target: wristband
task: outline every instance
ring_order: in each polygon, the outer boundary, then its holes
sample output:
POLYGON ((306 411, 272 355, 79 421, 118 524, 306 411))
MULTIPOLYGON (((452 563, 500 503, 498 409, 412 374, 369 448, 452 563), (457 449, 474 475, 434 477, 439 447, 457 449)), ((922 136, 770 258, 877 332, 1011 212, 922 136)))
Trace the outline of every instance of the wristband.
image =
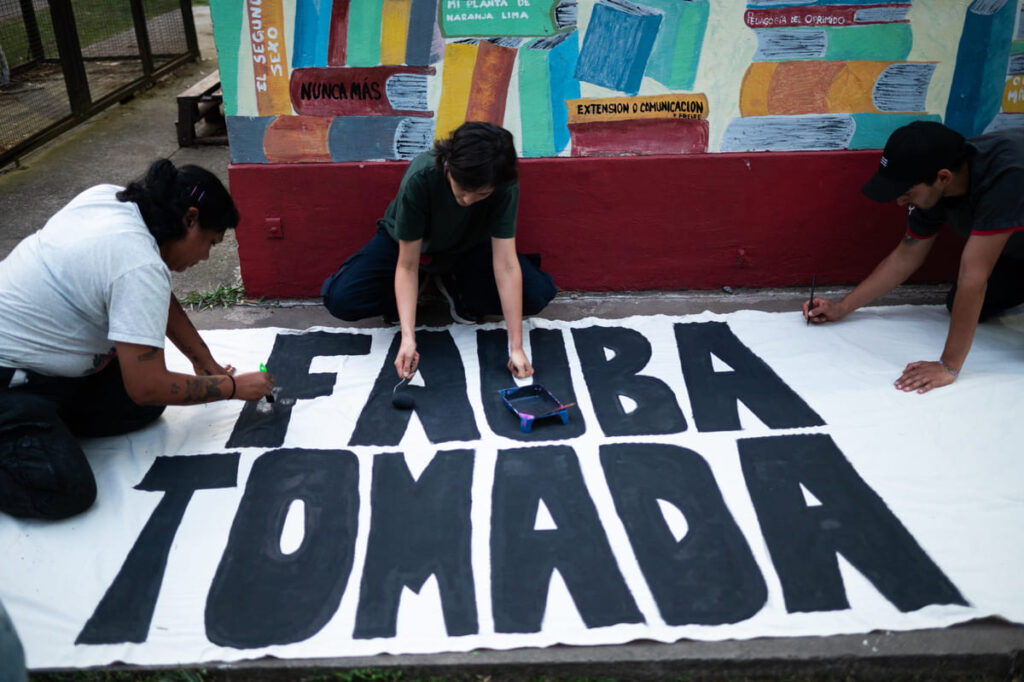
POLYGON ((234 377, 228 373, 227 377, 231 380, 232 386, 232 390, 230 394, 226 399, 230 400, 234 397, 236 392, 237 386, 234 377))
POLYGON ((947 369, 947 371, 953 375, 954 379, 958 378, 960 372, 947 365, 944 361, 940 359, 939 361, 942 366, 947 369))

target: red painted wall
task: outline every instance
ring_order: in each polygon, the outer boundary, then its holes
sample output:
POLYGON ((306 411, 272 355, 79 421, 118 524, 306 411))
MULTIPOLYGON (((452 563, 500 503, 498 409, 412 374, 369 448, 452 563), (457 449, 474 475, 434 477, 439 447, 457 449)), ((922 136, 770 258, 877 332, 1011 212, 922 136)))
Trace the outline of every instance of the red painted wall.
MULTIPOLYGON (((853 284, 860 280, 899 242, 905 227, 905 209, 871 202, 858 191, 877 166, 879 151, 522 159, 520 166, 521 194, 517 242, 520 252, 542 252, 544 265, 562 290, 716 289, 722 287, 770 287, 808 284, 815 273, 819 285, 853 284)), ((398 187, 405 165, 396 161, 334 164, 232 165, 229 171, 231 191, 243 213, 237 233, 244 285, 250 296, 295 297, 318 296, 321 281, 372 236, 376 224, 398 187), (279 239, 267 219, 280 221, 279 239)), ((945 282, 954 279, 961 242, 946 232, 913 282, 945 282)))

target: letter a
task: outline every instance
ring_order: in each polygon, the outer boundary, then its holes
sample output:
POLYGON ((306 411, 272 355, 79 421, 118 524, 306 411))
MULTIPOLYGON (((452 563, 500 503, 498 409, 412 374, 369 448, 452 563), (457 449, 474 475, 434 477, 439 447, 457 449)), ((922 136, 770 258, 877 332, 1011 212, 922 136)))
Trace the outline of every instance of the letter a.
POLYGON ((848 609, 849 605, 836 556, 840 554, 903 613, 934 604, 966 604, 963 597, 882 500, 857 473, 829 436, 819 434, 743 439, 738 441, 742 470, 775 567, 781 582, 788 612, 806 612, 848 609), (809 507, 800 486, 805 488, 821 503, 809 507))

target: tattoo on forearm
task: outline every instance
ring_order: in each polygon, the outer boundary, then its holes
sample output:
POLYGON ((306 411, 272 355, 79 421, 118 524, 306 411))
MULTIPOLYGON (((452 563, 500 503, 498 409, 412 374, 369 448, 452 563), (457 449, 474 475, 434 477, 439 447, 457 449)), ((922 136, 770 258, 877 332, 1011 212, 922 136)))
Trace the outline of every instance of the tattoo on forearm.
MULTIPOLYGON (((183 343, 178 347, 182 352, 195 366, 203 362, 200 353, 201 352, 191 345, 187 345, 183 343)), ((202 350, 208 351, 208 346, 201 339, 199 343, 202 350)))
POLYGON ((155 348, 151 348, 145 351, 138 354, 137 360, 141 362, 146 362, 154 360, 158 358, 159 350, 155 348))
POLYGON ((189 403, 204 403, 225 398, 228 392, 223 390, 223 385, 229 381, 224 378, 216 377, 193 378, 186 379, 184 402, 189 403))

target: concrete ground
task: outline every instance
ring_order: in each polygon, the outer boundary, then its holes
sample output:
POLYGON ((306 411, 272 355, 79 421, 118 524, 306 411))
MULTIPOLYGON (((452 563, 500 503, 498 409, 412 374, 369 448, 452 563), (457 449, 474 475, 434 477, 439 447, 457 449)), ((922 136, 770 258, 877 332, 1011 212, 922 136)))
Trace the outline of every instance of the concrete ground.
MULTIPOLYGON (((651 679, 686 676, 702 679, 733 677, 765 679, 803 675, 811 679, 885 678, 920 679, 1016 679, 1024 675, 1024 628, 993 620, 944 629, 813 638, 769 638, 745 641, 656 643, 642 642, 616 646, 546 648, 431 655, 385 656, 309 661, 264 660, 221 667, 203 665, 218 679, 299 679, 319 671, 370 667, 399 668, 409 674, 528 679, 540 676, 651 679)), ((217 68, 208 7, 195 10, 202 60, 186 66, 134 99, 103 113, 0 172, 0 259, 81 190, 101 182, 125 183, 143 174, 154 158, 168 157, 177 165, 192 163, 205 166, 227 183, 228 152, 226 147, 177 148, 175 95, 217 68)), ((773 290, 588 293, 563 291, 542 316, 566 321, 589 316, 618 318, 636 314, 726 312, 742 309, 789 311, 799 309, 807 290, 773 290)), ((338 324, 315 300, 254 302, 191 313, 199 329, 279 326, 298 329, 338 324)), ((174 277, 174 290, 180 296, 240 283, 236 243, 230 230, 222 244, 213 250, 210 260, 174 277)), ((940 303, 945 295, 942 287, 905 287, 884 298, 880 303, 940 303)), ((425 299, 420 319, 427 324, 448 324, 447 309, 438 298, 425 299)), ((824 289, 820 295, 841 295, 844 289, 824 289)), ((380 326, 381 320, 370 320, 353 326, 380 326)))

